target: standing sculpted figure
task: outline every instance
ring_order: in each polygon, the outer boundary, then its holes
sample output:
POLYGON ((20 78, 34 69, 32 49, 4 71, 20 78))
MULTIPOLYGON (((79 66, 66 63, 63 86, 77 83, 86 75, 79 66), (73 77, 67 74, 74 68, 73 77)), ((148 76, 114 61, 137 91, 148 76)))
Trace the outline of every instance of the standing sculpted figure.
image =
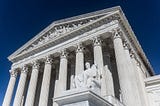
POLYGON ((74 81, 74 85, 73 83, 74 88, 82 88, 80 87, 93 88, 94 89, 96 87, 100 88, 100 81, 98 77, 99 77, 98 73, 98 69, 97 69, 96 65, 93 64, 91 68, 90 65, 90 63, 88 62, 85 63, 86 70, 85 70, 80 74, 75 76, 74 81))

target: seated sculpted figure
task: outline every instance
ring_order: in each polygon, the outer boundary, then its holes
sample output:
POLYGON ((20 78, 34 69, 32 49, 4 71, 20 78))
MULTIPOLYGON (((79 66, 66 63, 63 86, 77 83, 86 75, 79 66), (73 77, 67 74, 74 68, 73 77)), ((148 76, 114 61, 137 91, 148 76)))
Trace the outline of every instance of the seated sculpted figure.
POLYGON ((98 77, 99 75, 98 74, 98 70, 96 66, 96 65, 93 64, 91 68, 90 65, 90 63, 88 62, 85 63, 86 70, 85 70, 80 74, 75 76, 74 81, 74 85, 73 83, 75 89, 76 88, 82 88, 80 87, 92 88, 99 87, 100 89, 100 81, 98 77))

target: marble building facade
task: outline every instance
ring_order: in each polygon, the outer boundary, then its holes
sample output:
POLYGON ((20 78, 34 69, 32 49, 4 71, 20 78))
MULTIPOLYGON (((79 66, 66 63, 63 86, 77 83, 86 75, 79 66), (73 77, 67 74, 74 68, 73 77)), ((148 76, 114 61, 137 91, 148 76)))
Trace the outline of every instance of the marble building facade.
POLYGON ((106 9, 61 20, 54 22, 29 41, 23 46, 7 58, 13 63, 10 70, 10 78, 2 106, 79 106, 148 106, 152 106, 154 102, 155 106, 159 106, 160 100, 154 100, 154 96, 160 94, 157 86, 159 83, 159 76, 154 76, 157 78, 153 78, 154 72, 127 20, 120 7, 115 7, 106 9), (15 83, 19 76, 18 86, 16 87, 15 83), (13 94, 15 88, 16 88, 16 93, 13 98, 13 94), (11 103, 11 99, 14 99, 12 105, 11 103))

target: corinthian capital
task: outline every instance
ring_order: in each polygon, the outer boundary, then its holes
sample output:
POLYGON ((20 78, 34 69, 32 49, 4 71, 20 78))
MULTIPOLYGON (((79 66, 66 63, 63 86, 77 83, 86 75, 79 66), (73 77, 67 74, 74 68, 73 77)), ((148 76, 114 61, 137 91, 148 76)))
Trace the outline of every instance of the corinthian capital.
POLYGON ((11 78, 12 77, 17 77, 18 72, 15 70, 9 70, 11 78))
POLYGON ((68 51, 67 53, 66 49, 62 50, 61 53, 60 58, 67 58, 68 56, 68 51))
POLYGON ((45 64, 52 64, 53 62, 53 60, 50 55, 46 57, 45 64))
POLYGON ((114 39, 121 38, 122 34, 122 32, 120 28, 115 28, 117 29, 114 29, 110 32, 112 32, 112 38, 114 39))
POLYGON ((21 73, 27 73, 28 71, 29 70, 27 65, 24 65, 22 68, 21 73))
POLYGON ((125 42, 124 40, 123 45, 124 49, 129 50, 129 45, 126 40, 125 42))
POLYGON ((101 46, 101 42, 102 44, 100 37, 95 37, 94 36, 93 41, 94 46, 101 46))
POLYGON ((33 65, 32 68, 35 69, 39 69, 40 65, 41 64, 37 61, 33 61, 33 65))
POLYGON ((130 56, 132 59, 136 59, 135 53, 131 50, 130 52, 130 56))
POLYGON ((81 43, 77 44, 77 46, 76 53, 81 52, 83 52, 84 48, 82 44, 83 43, 81 43))

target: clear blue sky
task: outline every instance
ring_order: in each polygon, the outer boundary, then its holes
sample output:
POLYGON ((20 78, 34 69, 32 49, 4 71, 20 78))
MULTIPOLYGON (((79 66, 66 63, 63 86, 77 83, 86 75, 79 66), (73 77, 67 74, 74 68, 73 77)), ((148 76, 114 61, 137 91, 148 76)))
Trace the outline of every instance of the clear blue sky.
POLYGON ((50 24, 52 21, 64 18, 81 14, 98 10, 103 9, 110 7, 119 5, 121 6, 139 41, 154 69, 156 74, 160 74, 160 65, 158 64, 160 61, 160 0, 0 0, 0 35, 1 39, 0 40, 0 104, 2 104, 3 99, 4 95, 8 82, 10 76, 8 71, 11 67, 11 63, 7 59, 8 56, 20 47, 39 32, 50 24))

